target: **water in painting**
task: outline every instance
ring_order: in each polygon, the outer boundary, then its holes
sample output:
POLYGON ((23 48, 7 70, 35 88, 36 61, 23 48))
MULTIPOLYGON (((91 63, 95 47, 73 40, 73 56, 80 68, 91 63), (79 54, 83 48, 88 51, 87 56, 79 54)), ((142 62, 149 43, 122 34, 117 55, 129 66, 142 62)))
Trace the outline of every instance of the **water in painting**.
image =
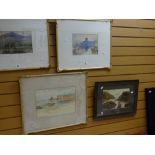
POLYGON ((43 90, 37 90, 36 93, 36 107, 37 115, 38 117, 53 116, 58 115, 67 114, 75 112, 75 87, 66 87, 64 88, 59 88, 43 90))
POLYGON ((105 111, 108 110, 112 110, 121 109, 128 108, 130 105, 130 98, 132 91, 131 93, 129 88, 124 88, 122 89, 115 89, 107 90, 103 90, 103 96, 102 94, 103 100, 102 98, 103 103, 102 101, 103 108, 105 111))

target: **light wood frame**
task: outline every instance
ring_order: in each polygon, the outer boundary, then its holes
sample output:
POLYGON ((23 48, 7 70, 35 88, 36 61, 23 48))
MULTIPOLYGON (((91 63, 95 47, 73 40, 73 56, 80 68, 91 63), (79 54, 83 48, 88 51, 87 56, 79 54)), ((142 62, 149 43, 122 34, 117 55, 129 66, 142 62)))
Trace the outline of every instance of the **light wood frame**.
POLYGON ((111 22, 110 20, 102 21, 72 20, 57 20, 57 34, 56 32, 57 38, 57 51, 58 61, 57 59, 58 69, 57 67, 58 72, 62 71, 71 70, 80 70, 89 69, 106 68, 110 68, 111 66, 110 61, 111 53, 110 55, 111 45, 111 22), (86 38, 87 40, 87 45, 90 45, 85 48, 86 46, 82 46, 82 44, 86 43, 86 38))
POLYGON ((47 24, 47 20, 43 19, 0 19, 0 70, 19 70, 28 69, 45 68, 49 67, 49 63, 48 44, 48 37, 47 32, 48 34, 47 24))
POLYGON ((79 73, 57 74, 37 76, 30 76, 22 77, 20 80, 22 112, 23 124, 23 129, 25 134, 46 130, 58 128, 68 126, 86 123, 86 74, 81 72, 79 73))

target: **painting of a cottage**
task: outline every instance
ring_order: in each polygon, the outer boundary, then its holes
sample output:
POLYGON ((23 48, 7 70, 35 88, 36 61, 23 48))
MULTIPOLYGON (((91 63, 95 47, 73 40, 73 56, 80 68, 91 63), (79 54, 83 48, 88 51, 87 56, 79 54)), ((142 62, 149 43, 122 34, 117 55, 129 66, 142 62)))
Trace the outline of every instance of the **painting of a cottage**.
POLYGON ((97 55, 98 53, 98 35, 96 34, 74 34, 73 32, 72 37, 72 43, 73 55, 97 55))

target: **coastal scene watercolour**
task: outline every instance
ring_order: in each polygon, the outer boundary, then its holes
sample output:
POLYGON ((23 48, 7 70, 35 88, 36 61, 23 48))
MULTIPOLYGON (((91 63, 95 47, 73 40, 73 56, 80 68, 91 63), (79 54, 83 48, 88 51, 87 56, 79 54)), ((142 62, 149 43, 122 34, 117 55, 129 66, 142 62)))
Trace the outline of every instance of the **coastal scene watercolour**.
POLYGON ((39 117, 52 116, 66 114, 75 112, 75 88, 73 87, 67 87, 65 88, 60 88, 45 90, 40 90, 36 91, 36 106, 37 116, 39 117))

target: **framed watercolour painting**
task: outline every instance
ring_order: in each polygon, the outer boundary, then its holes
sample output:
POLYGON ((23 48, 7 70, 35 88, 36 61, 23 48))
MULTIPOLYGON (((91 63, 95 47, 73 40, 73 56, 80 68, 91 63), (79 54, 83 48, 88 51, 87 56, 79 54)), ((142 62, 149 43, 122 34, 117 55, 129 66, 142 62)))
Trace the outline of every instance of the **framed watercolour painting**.
POLYGON ((46 20, 42 20, 36 19, 37 20, 31 19, 32 20, 24 19, 0 19, 0 70, 7 70, 26 69, 41 68, 48 67, 49 65, 48 48, 47 27, 47 22, 46 20))
POLYGON ((137 102, 137 98, 138 90, 139 80, 129 80, 127 81, 121 81, 103 82, 97 82, 95 83, 94 100, 94 119, 101 119, 107 117, 120 115, 127 114, 133 114, 136 112, 137 102))
POLYGON ((111 43, 110 45, 111 39, 111 25, 110 20, 108 21, 90 21, 70 20, 57 20, 57 41, 58 63, 58 71, 73 70, 85 69, 106 68, 110 68, 110 49, 111 43))
POLYGON ((24 133, 26 134, 39 131, 53 129, 68 126, 86 123, 86 77, 85 73, 75 73, 73 74, 58 74, 38 76, 27 76, 20 79, 21 96, 22 110, 23 121, 24 129, 24 133))

